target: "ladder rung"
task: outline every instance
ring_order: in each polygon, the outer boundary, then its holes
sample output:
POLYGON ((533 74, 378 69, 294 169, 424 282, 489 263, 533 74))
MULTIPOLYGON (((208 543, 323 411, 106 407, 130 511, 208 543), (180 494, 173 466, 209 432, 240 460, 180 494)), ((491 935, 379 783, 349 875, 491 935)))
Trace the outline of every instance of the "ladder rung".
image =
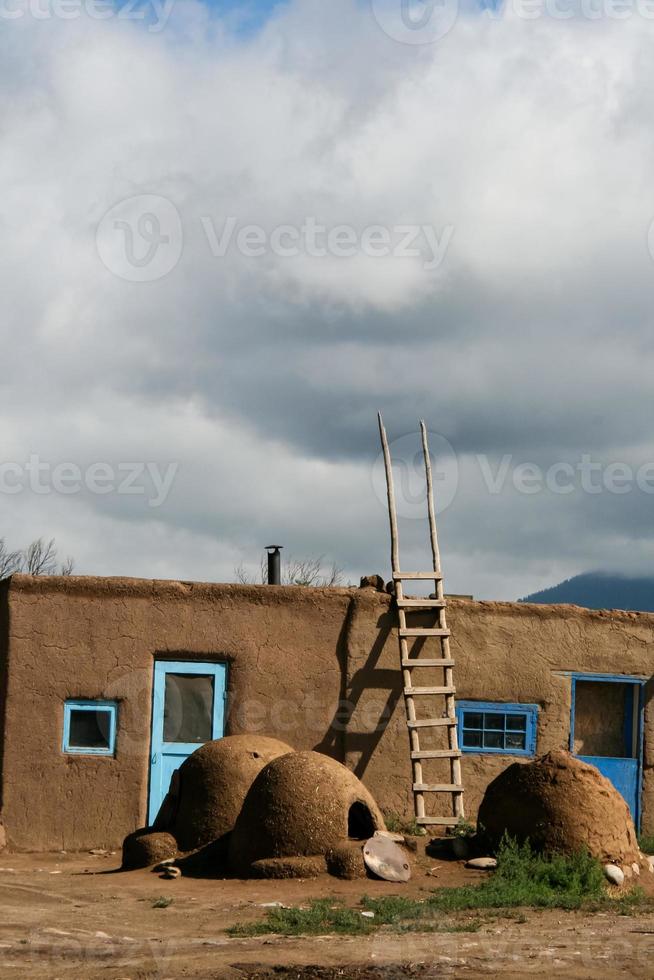
POLYGON ((419 825, 426 826, 433 825, 437 826, 456 827, 460 822, 460 818, 456 817, 446 817, 427 816, 423 817, 417 817, 415 822, 419 825))
POLYGON ((415 783, 413 787, 414 792, 432 792, 436 793, 440 792, 455 793, 463 793, 464 791, 463 786, 459 784, 435 784, 415 783))
POLYGON ((443 749, 439 750, 427 750, 411 751, 411 760, 431 759, 454 758, 460 758, 462 755, 461 751, 457 749, 443 749))
POLYGON ((448 658, 403 658, 400 665, 404 668, 425 667, 453 667, 455 664, 455 660, 448 658))
POLYGON ((432 687, 408 687, 404 689, 404 695, 407 696, 430 695, 454 695, 457 689, 453 686, 434 686, 432 687))
POLYGON ((399 629, 399 634, 401 638, 412 637, 450 637, 450 629, 439 629, 435 628, 431 629, 410 628, 399 629))
POLYGON ((457 723, 456 719, 446 718, 432 718, 430 719, 425 719, 407 720, 407 726, 411 728, 448 727, 446 726, 456 727, 457 723))
POLYGON ((434 599, 426 598, 424 599, 406 599, 396 600, 399 608, 423 609, 444 608, 446 605, 446 599, 434 599))
POLYGON ((413 572, 409 573, 397 572, 393 572, 392 577, 394 581, 409 580, 426 580, 441 581, 443 577, 442 573, 432 572, 413 572))

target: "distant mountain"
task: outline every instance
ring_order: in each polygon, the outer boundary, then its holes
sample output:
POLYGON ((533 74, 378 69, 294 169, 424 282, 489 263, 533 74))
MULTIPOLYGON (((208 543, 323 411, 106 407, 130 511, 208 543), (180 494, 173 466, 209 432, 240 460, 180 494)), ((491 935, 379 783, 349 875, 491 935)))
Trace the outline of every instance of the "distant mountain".
POLYGON ((605 572, 593 572, 579 575, 519 600, 523 602, 546 604, 572 604, 593 609, 616 609, 654 612, 654 577, 629 578, 605 572))

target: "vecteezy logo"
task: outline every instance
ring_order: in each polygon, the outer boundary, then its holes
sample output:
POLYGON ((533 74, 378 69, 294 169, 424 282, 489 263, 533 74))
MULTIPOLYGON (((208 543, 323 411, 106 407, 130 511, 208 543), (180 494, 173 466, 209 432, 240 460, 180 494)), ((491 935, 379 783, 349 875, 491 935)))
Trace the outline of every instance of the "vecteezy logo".
POLYGON ((183 230, 180 216, 174 204, 164 197, 153 195, 138 195, 122 201, 112 207, 101 219, 96 232, 96 247, 101 260, 108 270, 120 278, 132 282, 151 282, 161 279, 174 269, 181 257, 183 245, 183 230))
POLYGON ((654 219, 650 225, 648 231, 648 247, 651 257, 654 261, 654 219))
POLYGON ((392 39, 406 44, 419 45, 434 43, 446 35, 453 27, 457 19, 459 10, 459 0, 371 0, 373 14, 384 32, 392 39))
MULTIPOLYGON (((393 471, 397 516, 412 519, 427 519, 426 480, 423 455, 419 434, 411 433, 393 440, 389 445, 393 471)), ((440 434, 429 431, 428 436, 432 471, 435 511, 440 513, 450 506, 457 492, 459 475, 457 456, 450 442, 440 434)), ((379 453, 372 468, 372 484, 375 495, 385 508, 387 504, 386 480, 383 454, 379 453)))

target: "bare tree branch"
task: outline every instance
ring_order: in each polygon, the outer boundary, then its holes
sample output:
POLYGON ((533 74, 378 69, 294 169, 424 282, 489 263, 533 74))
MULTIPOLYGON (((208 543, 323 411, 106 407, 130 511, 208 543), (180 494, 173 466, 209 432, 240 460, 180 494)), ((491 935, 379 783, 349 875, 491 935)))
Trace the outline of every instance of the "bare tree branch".
POLYGON ((234 574, 235 580, 239 583, 244 585, 249 584, 253 584, 252 576, 247 572, 243 563, 242 563, 234 568, 234 574))
POLYGON ((305 586, 315 586, 319 581, 321 567, 323 559, 323 555, 318 557, 305 559, 295 559, 290 557, 284 565, 282 576, 282 580, 284 584, 305 586))
POLYGON ((334 561, 329 572, 324 578, 322 584, 327 587, 336 587, 344 584, 344 571, 334 561))
POLYGON ((61 565, 59 570, 59 574, 63 576, 70 576, 73 574, 74 566, 74 559, 70 556, 68 556, 61 565))
POLYGON ((9 551, 6 546, 5 538, 0 538, 0 580, 4 579, 20 570, 22 561, 22 553, 19 551, 9 551))
POLYGON ((32 575, 53 575, 72 576, 74 568, 74 559, 69 556, 59 564, 55 539, 46 542, 43 538, 36 539, 24 550, 9 551, 4 538, 0 538, 0 580, 19 572, 32 575))
MULTIPOLYGON (((334 587, 342 584, 344 579, 343 570, 334 563, 329 570, 323 572, 324 555, 316 557, 301 559, 296 559, 292 557, 282 561, 282 584, 309 587, 334 587)), ((259 580, 248 572, 242 563, 233 570, 236 581, 242 584, 267 584, 267 557, 264 553, 261 559, 260 573, 259 580)))
POLYGON ((57 553, 54 538, 46 543, 42 537, 32 542, 24 552, 22 566, 21 570, 30 575, 51 575, 56 574, 57 563, 56 565, 57 553))

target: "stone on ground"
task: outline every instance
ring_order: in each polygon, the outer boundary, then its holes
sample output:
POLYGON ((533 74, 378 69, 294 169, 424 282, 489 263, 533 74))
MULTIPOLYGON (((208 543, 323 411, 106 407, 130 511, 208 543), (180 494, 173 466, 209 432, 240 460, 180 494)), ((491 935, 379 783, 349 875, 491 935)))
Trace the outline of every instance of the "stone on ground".
POLYGON ((495 870, 497 867, 497 860, 492 857, 478 857, 470 859, 466 862, 465 867, 469 869, 480 870, 495 870))
POLYGON ((604 874, 607 880, 612 884, 618 886, 623 886, 625 879, 625 875, 621 868, 614 864, 608 864, 604 865, 604 874))

